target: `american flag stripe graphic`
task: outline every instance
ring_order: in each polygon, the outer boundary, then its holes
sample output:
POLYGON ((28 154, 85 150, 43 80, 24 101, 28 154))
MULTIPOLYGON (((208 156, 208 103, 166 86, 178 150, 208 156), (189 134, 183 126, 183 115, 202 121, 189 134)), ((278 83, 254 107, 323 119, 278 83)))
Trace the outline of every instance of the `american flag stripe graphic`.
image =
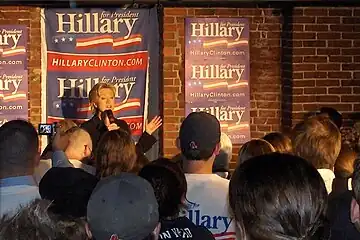
POLYGON ((2 99, 4 101, 9 101, 7 102, 14 101, 28 98, 26 93, 19 92, 19 93, 11 95, 9 95, 5 96, 4 94, 0 94, 0 99, 2 99))
POLYGON ((5 49, 1 49, 0 47, 0 56, 3 57, 9 57, 18 55, 22 55, 26 53, 26 51, 25 47, 17 47, 13 49, 11 48, 5 49))
POLYGON ((141 43, 142 41, 142 36, 138 34, 134 35, 132 35, 128 38, 126 39, 123 37, 114 39, 111 35, 105 35, 88 38, 78 38, 76 41, 76 48, 79 49, 85 49, 97 47, 101 45, 110 45, 114 48, 120 48, 129 46, 133 45, 137 45, 141 43))
MULTIPOLYGON (((113 112, 119 112, 127 110, 136 109, 141 107, 140 99, 129 99, 126 103, 122 103, 115 106, 113 112)), ((82 113, 86 113, 91 112, 91 108, 90 104, 86 104, 77 109, 78 112, 82 113)))
POLYGON ((210 90, 222 88, 227 87, 228 89, 232 89, 244 87, 249 86, 248 81, 244 80, 241 80, 241 81, 233 83, 228 83, 227 81, 219 82, 213 82, 207 83, 202 85, 204 90, 210 90))
POLYGON ((248 44, 248 40, 229 41, 227 40, 216 40, 214 41, 209 41, 203 42, 203 47, 206 48, 217 47, 223 45, 224 45, 231 48, 239 45, 246 45, 248 44))

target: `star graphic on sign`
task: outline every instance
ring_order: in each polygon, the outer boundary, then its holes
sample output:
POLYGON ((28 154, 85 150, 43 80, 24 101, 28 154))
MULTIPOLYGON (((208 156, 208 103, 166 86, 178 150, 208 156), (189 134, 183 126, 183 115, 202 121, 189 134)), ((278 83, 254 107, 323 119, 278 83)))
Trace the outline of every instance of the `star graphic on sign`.
POLYGON ((69 41, 73 41, 73 37, 69 37, 69 41))
POLYGON ((58 39, 55 39, 54 42, 57 43, 58 43, 58 39))
POLYGON ((56 104, 56 108, 60 108, 60 104, 56 104))
POLYGON ((64 37, 61 39, 64 43, 65 41, 65 39, 64 37))

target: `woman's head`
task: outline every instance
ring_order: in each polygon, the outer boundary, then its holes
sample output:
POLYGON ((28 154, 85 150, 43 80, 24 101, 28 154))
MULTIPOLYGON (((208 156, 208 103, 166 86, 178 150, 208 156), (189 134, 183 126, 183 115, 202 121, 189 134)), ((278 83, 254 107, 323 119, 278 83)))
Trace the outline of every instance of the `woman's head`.
POLYGON ((261 139, 255 139, 250 141, 249 141, 242 146, 239 151, 237 165, 241 164, 250 159, 251 158, 262 155, 270 153, 275 152, 274 148, 270 143, 265 140, 261 139))
POLYGON ((93 86, 89 93, 89 101, 91 105, 91 107, 94 113, 97 114, 98 112, 102 112, 109 109, 112 110, 115 106, 115 94, 116 90, 114 86, 114 85, 108 83, 102 82, 100 82, 93 86))
POLYGON ((178 164, 172 162, 168 159, 160 159, 155 161, 154 161, 144 167, 139 173, 139 175, 149 181, 153 188, 159 205, 159 210, 160 218, 164 219, 170 217, 177 217, 183 205, 187 190, 187 184, 185 176, 183 172, 178 164))
POLYGON ((351 177, 351 176, 354 171, 354 163, 357 157, 357 155, 355 151, 349 145, 343 144, 341 148, 340 153, 335 163, 334 172, 336 177, 345 178, 347 178, 351 177))
POLYGON ((284 153, 292 153, 292 144, 291 139, 287 136, 279 132, 274 132, 266 135, 262 138, 271 144, 277 152, 284 153))
POLYGON ((95 152, 95 157, 97 172, 97 177, 101 178, 120 173, 121 172, 131 172, 136 162, 137 156, 136 152, 135 145, 131 137, 127 132, 120 130, 114 130, 105 133, 99 142, 97 148, 95 152))
POLYGON ((327 192, 323 181, 320 175, 314 167, 304 159, 288 154, 273 153, 267 155, 259 156, 238 166, 231 179, 229 187, 229 200, 231 209, 235 215, 235 219, 240 229, 241 235, 241 239, 270 239, 274 240, 297 239, 309 240, 310 239, 323 239, 325 215, 327 204, 327 192))

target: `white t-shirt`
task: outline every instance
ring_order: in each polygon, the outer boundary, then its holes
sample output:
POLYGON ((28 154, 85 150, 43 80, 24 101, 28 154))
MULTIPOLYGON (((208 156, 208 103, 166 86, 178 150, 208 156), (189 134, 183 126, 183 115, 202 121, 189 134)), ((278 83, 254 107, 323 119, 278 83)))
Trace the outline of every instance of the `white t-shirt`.
POLYGON ((189 202, 186 216, 196 225, 204 226, 205 227, 212 232, 213 236, 218 240, 223 239, 236 239, 236 232, 235 228, 236 224, 235 219, 230 217, 228 205, 228 196, 229 180, 222 178, 215 174, 186 174, 185 173, 188 187, 187 194, 187 199, 189 202))

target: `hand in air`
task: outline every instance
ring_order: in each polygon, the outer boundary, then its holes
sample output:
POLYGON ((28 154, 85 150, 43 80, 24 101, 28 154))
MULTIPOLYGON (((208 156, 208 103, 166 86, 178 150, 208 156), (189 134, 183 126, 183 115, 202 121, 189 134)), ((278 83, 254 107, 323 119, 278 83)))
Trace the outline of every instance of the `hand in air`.
POLYGON ((146 121, 145 131, 150 135, 152 135, 162 124, 162 118, 159 116, 157 116, 153 118, 149 123, 146 121))
POLYGON ((53 151, 62 150, 60 151, 65 151, 66 147, 67 148, 69 141, 69 134, 60 135, 60 126, 57 126, 56 129, 56 133, 53 139, 52 144, 53 151))

